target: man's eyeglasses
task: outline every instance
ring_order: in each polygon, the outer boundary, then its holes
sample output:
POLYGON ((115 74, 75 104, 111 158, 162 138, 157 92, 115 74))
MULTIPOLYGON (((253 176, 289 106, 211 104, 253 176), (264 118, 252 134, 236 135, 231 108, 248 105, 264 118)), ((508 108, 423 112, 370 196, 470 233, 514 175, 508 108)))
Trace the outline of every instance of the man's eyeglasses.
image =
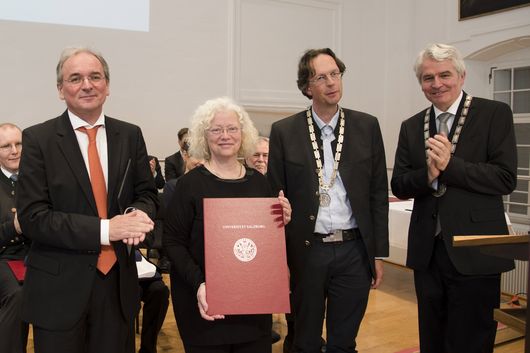
POLYGON ((225 132, 231 135, 233 135, 237 134, 240 130, 240 127, 230 126, 228 127, 216 127, 207 129, 208 132, 213 135, 220 135, 225 132))
POLYGON ((98 84, 102 82, 105 78, 103 74, 95 73, 85 77, 79 75, 75 75, 68 78, 63 81, 71 85, 79 85, 85 81, 87 79, 90 83, 94 84, 98 84))
POLYGON ((22 148, 22 143, 20 142, 12 144, 7 144, 0 146, 0 151, 3 153, 10 152, 13 148, 13 147, 18 151, 20 151, 22 148))
POLYGON ((322 74, 317 76, 309 81, 309 82, 314 84, 317 85, 321 85, 327 82, 327 81, 328 76, 333 82, 339 81, 342 77, 344 73, 338 71, 334 71, 328 74, 322 74))

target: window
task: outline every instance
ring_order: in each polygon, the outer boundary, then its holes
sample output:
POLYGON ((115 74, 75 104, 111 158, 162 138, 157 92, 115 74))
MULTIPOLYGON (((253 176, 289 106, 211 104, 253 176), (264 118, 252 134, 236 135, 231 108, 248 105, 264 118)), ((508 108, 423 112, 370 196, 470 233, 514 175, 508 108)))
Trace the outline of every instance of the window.
POLYGON ((493 70, 493 99, 507 103, 511 107, 514 114, 515 131, 518 157, 517 180, 517 185, 513 193, 504 197, 506 210, 512 220, 518 223, 529 223, 530 210, 529 201, 530 177, 530 66, 521 67, 503 68, 493 70))

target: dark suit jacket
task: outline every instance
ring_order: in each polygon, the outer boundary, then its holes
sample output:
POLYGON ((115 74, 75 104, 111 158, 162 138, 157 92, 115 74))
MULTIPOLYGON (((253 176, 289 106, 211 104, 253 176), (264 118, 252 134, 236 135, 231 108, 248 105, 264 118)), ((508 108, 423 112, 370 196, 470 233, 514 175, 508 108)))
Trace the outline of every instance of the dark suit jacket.
POLYGON ((14 222, 14 214, 12 210, 15 208, 15 188, 11 180, 6 177, 4 173, 0 170, 0 259, 23 259, 29 248, 29 240, 22 235, 18 235, 15 229, 14 222))
MULTIPOLYGON (((96 265, 100 247, 100 222, 87 170, 74 132, 66 111, 62 116, 23 130, 23 151, 19 173, 17 205, 19 220, 25 233, 33 242, 27 260, 27 268, 23 298, 23 319, 40 327, 51 330, 69 329, 80 320, 89 300, 96 272, 96 265)), ((146 149, 141 130, 132 124, 105 117, 108 153, 108 213, 109 219, 120 213, 120 208, 131 206, 143 210, 153 219, 157 206, 156 190, 148 163, 146 149), (119 204, 118 192, 123 182, 119 204), (126 178, 125 173, 129 159, 130 164, 126 178)), ((134 251, 129 254, 123 242, 113 242, 119 266, 121 308, 125 320, 133 320, 138 308, 138 283, 134 251)))
MULTIPOLYGON (((515 189, 517 160, 512 113, 509 107, 504 103, 478 98, 473 98, 465 124, 462 131, 454 154, 438 181, 447 185, 447 191, 441 198, 435 198, 428 182, 426 159, 424 147, 424 110, 415 115, 402 123, 391 184, 393 193, 401 199, 414 198, 414 205, 409 229, 407 266, 419 270, 427 269, 433 250, 437 214, 439 214, 444 242, 450 258, 457 270, 463 274, 492 274, 513 269, 513 261, 485 255, 476 248, 471 247, 453 248, 452 243, 452 235, 474 235, 507 234, 508 230, 505 219, 502 197, 515 189)), ((430 136, 434 135, 436 131, 433 108, 431 106, 430 136)), ((449 138, 451 139, 457 124, 455 118, 449 138)), ((457 113, 459 117, 465 98, 465 94, 457 113)))
POLYGON ((172 155, 165 158, 164 168, 165 180, 168 181, 172 179, 176 179, 184 174, 185 168, 184 162, 182 156, 181 151, 177 151, 176 153, 172 155))
MULTIPOLYGON (((371 269, 374 274, 374 257, 388 257, 388 187, 384 147, 377 118, 361 112, 345 109, 345 127, 343 148, 339 166, 339 172, 347 193, 354 216, 358 224, 370 261, 371 269)), ((275 192, 283 189, 292 206, 292 219, 286 228, 286 234, 289 266, 292 276, 296 276, 303 267, 307 248, 314 239, 313 235, 319 204, 319 190, 315 159, 309 136, 305 110, 273 124, 270 137, 268 177, 275 192)), ((320 131, 318 131, 317 142, 321 145, 320 131)), ((335 149, 337 138, 331 146, 335 149)), ((338 136, 338 124, 334 136, 338 136)))

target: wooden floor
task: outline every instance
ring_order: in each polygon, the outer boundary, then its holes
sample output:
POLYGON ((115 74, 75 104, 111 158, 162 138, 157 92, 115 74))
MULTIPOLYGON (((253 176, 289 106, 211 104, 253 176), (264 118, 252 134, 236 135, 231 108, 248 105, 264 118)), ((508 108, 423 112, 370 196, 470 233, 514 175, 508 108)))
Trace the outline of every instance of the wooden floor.
MULTIPOLYGON (((386 264, 384 282, 380 289, 371 291, 368 307, 357 340, 358 345, 357 349, 361 353, 393 353, 418 346, 417 314, 415 296, 413 286, 412 272, 408 269, 390 264, 386 264)), ((158 340, 158 353, 180 353, 184 352, 177 330, 171 304, 158 340)), ((518 339, 496 346, 494 353, 521 353, 524 349, 524 339, 518 339)), ((282 340, 285 336, 287 327, 283 315, 274 315, 274 329, 281 334, 282 340)), ((282 353, 282 341, 273 345, 273 353, 282 353)), ((29 352, 33 352, 33 343, 30 336, 29 352)), ((169 286, 169 275, 164 275, 164 279, 169 286)), ((137 347, 139 347, 139 338, 137 334, 137 347)))

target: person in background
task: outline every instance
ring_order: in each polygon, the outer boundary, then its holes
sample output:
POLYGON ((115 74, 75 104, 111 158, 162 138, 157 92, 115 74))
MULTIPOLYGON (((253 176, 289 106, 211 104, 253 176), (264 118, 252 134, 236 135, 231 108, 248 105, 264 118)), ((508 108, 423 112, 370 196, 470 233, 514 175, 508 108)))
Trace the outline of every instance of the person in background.
MULTIPOLYGON (((185 167, 184 175, 196 167, 204 163, 204 160, 190 156, 189 151, 190 145, 189 141, 189 137, 186 137, 182 145, 181 152, 185 167)), ((172 179, 166 182, 164 186, 163 195, 163 205, 167 208, 170 201, 174 194, 175 189, 178 178, 176 179, 172 179)))
POLYGON ((148 157, 149 161, 150 169, 154 179, 155 179, 155 184, 157 188, 157 189, 161 189, 164 187, 165 181, 163 174, 162 176, 161 167, 157 157, 149 155, 148 157))
POLYGON ((268 171, 267 176, 274 190, 284 190, 293 207, 292 222, 286 226, 287 250, 294 310, 294 352, 313 353, 320 352, 323 322, 326 317, 327 353, 356 352, 355 340, 367 305, 370 288, 377 288, 383 279, 383 261, 379 258, 388 256, 388 196, 387 173, 383 140, 377 119, 368 114, 343 108, 339 104, 342 97, 342 78, 346 65, 328 48, 307 50, 300 59, 297 82, 300 91, 313 102, 306 110, 274 123, 271 128, 268 171))
MULTIPOLYGON (((153 231, 148 233, 143 242, 139 245, 146 247, 148 252, 148 258, 153 251, 158 252, 157 274, 151 278, 139 278, 139 290, 140 300, 143 304, 142 309, 142 315, 141 336, 139 353, 157 353, 157 339, 165 319, 169 304, 169 290, 163 281, 161 273, 168 273, 170 266, 169 261, 162 248, 163 219, 165 210, 161 202, 162 195, 159 191, 158 194, 160 205, 154 220, 154 227, 153 231)), ((150 169, 155 181, 157 189, 164 188, 165 182, 158 159, 154 156, 148 155, 150 169)))
MULTIPOLYGON (((189 155, 189 137, 186 136, 183 140, 182 146, 180 152, 183 160, 184 166, 184 174, 185 174, 203 162, 202 160, 196 158, 189 155)), ((170 201, 174 194, 175 187, 180 177, 179 178, 171 179, 166 182, 164 186, 162 197, 162 205, 165 210, 167 208, 170 201)), ((159 251, 161 255, 158 264, 159 269, 164 273, 169 273, 170 268, 171 264, 167 256, 164 247, 159 251)))
POLYGON ((188 136, 184 141, 182 148, 182 154, 184 162, 185 168, 185 170, 184 175, 198 166, 203 164, 204 163, 204 159, 195 157, 190 154, 190 139, 188 136))
POLYGON ((153 219, 158 207, 157 192, 149 166, 145 144, 140 127, 106 116, 103 111, 103 105, 109 93, 110 68, 102 55, 89 48, 65 48, 56 67, 58 96, 65 101, 67 108, 61 116, 23 130, 23 153, 21 158, 17 191, 17 208, 20 225, 32 243, 26 262, 27 269, 23 293, 22 319, 33 325, 35 353, 108 353, 133 352, 127 342, 134 337, 134 321, 138 308, 138 279, 133 248, 153 229, 153 219))
POLYGON ((18 221, 15 205, 15 199, 20 159, 22 151, 22 132, 16 125, 9 123, 1 123, 0 128, 0 351, 7 353, 17 353, 26 352, 28 332, 28 325, 21 320, 22 298, 22 284, 18 282, 8 265, 8 261, 15 260, 24 260, 31 242, 23 234, 18 221))
POLYGON ((504 103, 471 96, 463 91, 466 72, 464 61, 456 47, 443 44, 431 44, 418 54, 414 67, 415 73, 424 95, 432 104, 402 123, 399 138, 391 184, 394 195, 402 199, 415 198, 408 235, 407 266, 413 269, 418 306, 420 351, 432 353, 452 353, 456 352, 477 353, 492 352, 497 326, 492 311, 500 305, 500 273, 514 268, 514 261, 484 254, 476 247, 453 247, 453 235, 481 235, 508 234, 502 197, 512 192, 516 185, 517 157, 512 113, 510 107, 504 103))
POLYGON ((165 180, 168 181, 179 177, 184 174, 185 169, 185 165, 183 160, 182 151, 183 145, 185 140, 189 133, 189 128, 183 128, 178 131, 178 142, 180 150, 172 155, 165 158, 164 168, 165 180))
MULTIPOLYGON (((163 219, 164 219, 165 209, 162 200, 164 195, 158 191, 157 193, 160 205, 154 220, 154 230, 148 234, 142 244, 144 246, 148 249, 147 256, 149 258, 158 258, 157 266, 162 273, 169 273, 170 263, 162 247, 163 219)), ((150 169, 154 179, 157 189, 161 189, 164 188, 165 184, 164 176, 162 174, 160 165, 157 157, 148 155, 150 169)))
MULTIPOLYGON (((203 199, 207 197, 269 197, 273 195, 266 178, 254 169, 248 169, 237 159, 247 157, 254 148, 258 133, 245 110, 227 98, 218 98, 207 101, 196 110, 192 123, 190 143, 190 155, 206 161, 181 177, 177 183, 175 193, 179 196, 171 198, 166 216, 164 234, 164 246, 168 253, 172 263, 171 276, 171 292, 175 316, 186 353, 222 352, 255 353, 271 353, 271 315, 209 315, 205 282, 203 206, 203 199)), ((278 198, 283 210, 283 217, 278 221, 287 224, 290 220, 291 209, 288 201, 280 191, 278 198)))
POLYGON ((264 175, 266 175, 267 171, 269 151, 269 138, 261 136, 258 139, 254 153, 250 156, 245 159, 246 165, 257 170, 264 175))
POLYGON ((140 291, 140 299, 143 303, 142 312, 141 341, 138 353, 157 353, 157 339, 165 319, 169 304, 169 290, 159 273, 152 278, 139 279, 140 291))
MULTIPOLYGON (((138 353, 156 353, 158 337, 164 322, 169 304, 169 290, 163 280, 163 278, 158 268, 152 277, 147 277, 144 265, 139 265, 139 263, 148 262, 137 247, 135 251, 139 281, 139 302, 144 304, 140 307, 140 304, 137 309, 139 314, 140 309, 142 310, 142 320, 140 336, 140 345, 138 353)), ((137 338, 134 336, 127 342, 130 346, 129 351, 134 351, 135 339, 137 338)), ((151 264, 154 268, 156 265, 151 264)))

